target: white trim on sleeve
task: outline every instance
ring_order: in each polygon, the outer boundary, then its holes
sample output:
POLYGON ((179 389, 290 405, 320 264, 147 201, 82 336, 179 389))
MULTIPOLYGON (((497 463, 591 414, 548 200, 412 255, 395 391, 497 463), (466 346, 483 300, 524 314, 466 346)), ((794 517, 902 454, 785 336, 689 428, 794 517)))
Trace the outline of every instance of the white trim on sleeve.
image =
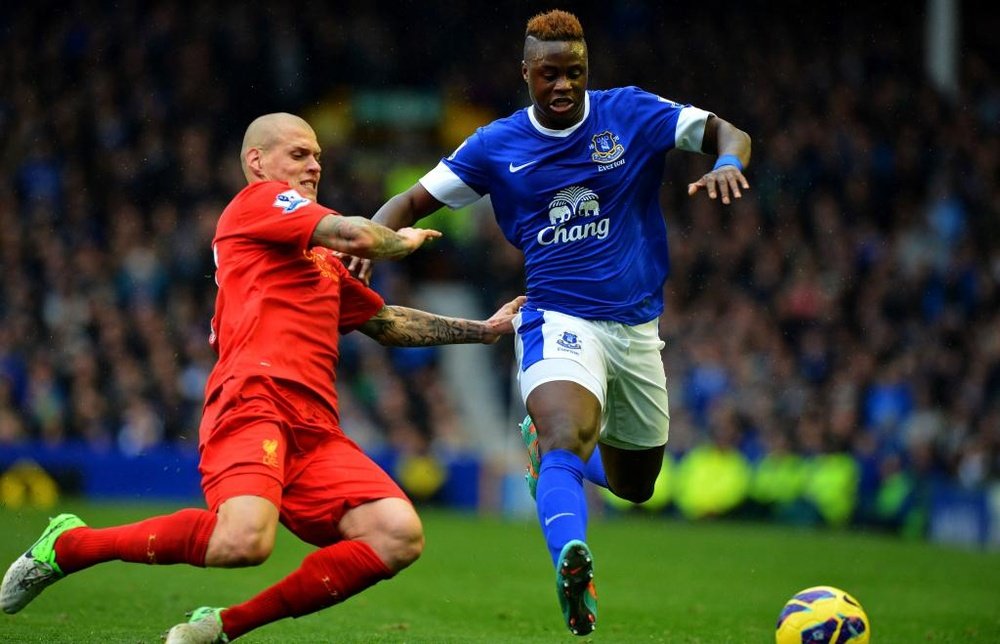
POLYGON ((702 153, 702 146, 705 129, 708 118, 713 113, 694 107, 689 106, 683 108, 678 117, 675 135, 675 145, 677 149, 693 152, 702 153))
POLYGON ((439 162, 436 166, 419 180, 425 189, 436 199, 451 208, 457 209, 478 201, 482 197, 477 192, 466 184, 449 168, 443 162, 439 162))

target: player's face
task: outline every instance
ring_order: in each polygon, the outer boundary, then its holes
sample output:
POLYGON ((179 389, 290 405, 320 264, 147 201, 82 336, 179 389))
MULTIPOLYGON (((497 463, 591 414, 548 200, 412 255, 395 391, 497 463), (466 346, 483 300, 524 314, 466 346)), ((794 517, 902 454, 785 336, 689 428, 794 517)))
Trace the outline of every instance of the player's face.
POLYGON ((588 78, 588 65, 586 44, 579 41, 540 41, 531 39, 525 49, 525 59, 522 63, 522 76, 528 86, 537 119, 544 126, 551 129, 566 129, 583 119, 585 94, 588 78))
POLYGON ((310 129, 299 127, 289 127, 277 138, 276 142, 263 151, 261 157, 262 167, 268 179, 286 182, 303 196, 315 201, 321 173, 320 155, 321 151, 314 132, 310 129))

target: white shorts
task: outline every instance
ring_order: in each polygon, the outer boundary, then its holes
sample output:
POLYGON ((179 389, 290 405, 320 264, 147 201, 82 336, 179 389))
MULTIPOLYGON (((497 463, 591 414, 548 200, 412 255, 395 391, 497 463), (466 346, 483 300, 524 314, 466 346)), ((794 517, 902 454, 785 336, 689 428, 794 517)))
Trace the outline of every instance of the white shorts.
POLYGON ((643 449, 661 446, 667 442, 669 426, 669 407, 665 373, 660 353, 665 343, 659 338, 657 320, 634 326, 616 322, 587 320, 557 312, 524 308, 514 319, 516 356, 518 363, 518 381, 524 402, 535 387, 550 381, 571 381, 591 391, 599 400, 603 413, 600 442, 624 449, 643 449))

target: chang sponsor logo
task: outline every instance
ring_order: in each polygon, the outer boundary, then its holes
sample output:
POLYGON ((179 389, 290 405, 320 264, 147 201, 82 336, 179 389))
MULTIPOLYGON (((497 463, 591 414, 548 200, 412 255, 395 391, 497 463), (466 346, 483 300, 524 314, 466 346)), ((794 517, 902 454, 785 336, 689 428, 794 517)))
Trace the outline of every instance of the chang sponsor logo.
POLYGON ((590 189, 580 186, 572 186, 558 192, 549 205, 549 214, 550 225, 543 228, 536 235, 537 242, 543 246, 564 243, 569 243, 589 238, 606 239, 609 233, 610 219, 600 219, 600 206, 597 194, 590 189))

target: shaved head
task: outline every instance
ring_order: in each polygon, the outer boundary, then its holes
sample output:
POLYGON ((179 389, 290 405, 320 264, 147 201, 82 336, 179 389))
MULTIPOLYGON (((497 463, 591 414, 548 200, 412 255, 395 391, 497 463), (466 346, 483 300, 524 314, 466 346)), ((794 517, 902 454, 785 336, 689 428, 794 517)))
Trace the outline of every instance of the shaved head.
POLYGON ((312 127, 300 117, 287 113, 273 113, 258 117, 247 128, 241 150, 241 165, 247 182, 251 184, 260 181, 278 181, 286 183, 308 199, 316 199, 321 173, 320 155, 322 151, 312 127))
POLYGON ((266 151, 292 130, 304 130, 314 135, 312 128, 304 119, 289 113, 273 113, 263 115, 253 120, 246 130, 241 150, 241 166, 248 181, 252 180, 252 175, 247 165, 247 151, 254 148, 266 151))

